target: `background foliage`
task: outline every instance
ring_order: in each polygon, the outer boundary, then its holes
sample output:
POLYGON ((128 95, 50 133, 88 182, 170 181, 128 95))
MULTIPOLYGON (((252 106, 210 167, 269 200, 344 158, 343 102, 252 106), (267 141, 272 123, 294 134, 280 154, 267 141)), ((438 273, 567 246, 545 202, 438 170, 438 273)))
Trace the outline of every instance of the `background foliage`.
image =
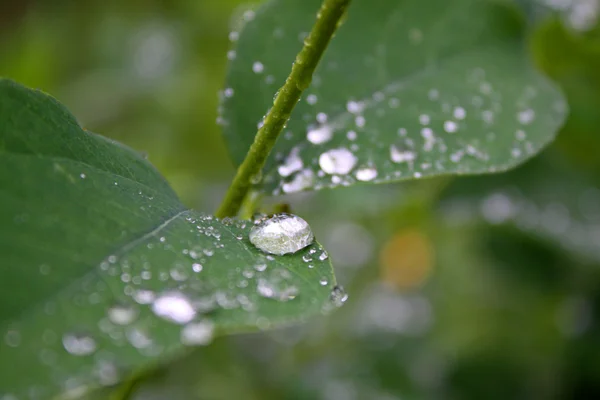
MULTIPOLYGON (((481 399, 586 399, 600 396, 600 161, 600 33, 598 0, 560 1, 561 13, 549 13, 522 1, 532 24, 529 39, 531 57, 566 92, 571 113, 557 140, 536 159, 507 174, 468 178, 437 178, 418 182, 322 191, 272 199, 291 202, 293 210, 310 222, 319 241, 329 250, 339 280, 351 295, 346 305, 332 316, 313 320, 308 324, 276 332, 221 338, 156 374, 140 387, 134 398, 263 399, 481 399)), ((209 213, 216 208, 233 172, 216 119, 219 92, 224 81, 232 16, 242 14, 239 1, 33 1, 0 2, 0 74, 53 94, 71 110, 86 128, 119 140, 147 154, 188 206, 209 213)))

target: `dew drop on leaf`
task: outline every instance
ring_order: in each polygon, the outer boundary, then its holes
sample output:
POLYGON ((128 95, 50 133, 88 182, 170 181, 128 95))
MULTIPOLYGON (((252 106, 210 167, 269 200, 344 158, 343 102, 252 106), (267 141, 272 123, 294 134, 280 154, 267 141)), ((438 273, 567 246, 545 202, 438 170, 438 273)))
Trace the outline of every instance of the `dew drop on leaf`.
POLYGON ((137 291, 136 291, 133 296, 134 299, 137 303, 142 304, 150 304, 154 300, 155 296, 154 292, 147 290, 142 289, 137 291))
POLYGON ((319 158, 319 165, 323 171, 329 174, 333 174, 346 175, 353 169, 357 161, 356 156, 349 150, 345 148, 336 148, 322 153, 319 158))
POLYGON ((261 250, 267 253, 281 255, 294 253, 312 244, 314 240, 314 236, 310 227, 306 221, 299 217, 291 214, 275 214, 270 218, 260 221, 257 225, 253 226, 249 234, 249 239, 252 244, 261 250))
POLYGON ((63 336, 62 342, 64 347, 66 351, 73 355, 80 356, 85 356, 94 353, 97 347, 96 341, 91 336, 87 334, 75 333, 68 333, 63 336))
POLYGON ((202 271, 203 267, 201 264, 197 263, 193 263, 192 266, 192 270, 197 273, 202 271))
POLYGON ((254 269, 259 272, 264 272, 266 270, 267 266, 266 264, 258 264, 254 266, 254 269))
POLYGON ((185 296, 177 292, 168 292, 158 297, 152 304, 152 310, 157 316, 172 322, 180 324, 184 324, 190 322, 195 317, 196 312, 191 303, 185 296))
POLYGON ((264 70, 264 66, 261 62, 257 61, 255 63, 254 61, 252 68, 253 72, 257 73, 262 73, 264 70))
POLYGON ((307 168, 300 171, 294 176, 290 182, 283 183, 282 187, 283 193, 292 193, 301 191, 304 189, 312 186, 314 181, 314 172, 310 169, 307 168))
POLYGON ((378 173, 376 168, 373 166, 366 166, 358 169, 355 174, 357 180, 365 182, 370 181, 376 178, 378 173))
POLYGON ((137 316, 138 312, 137 308, 129 305, 121 304, 116 304, 108 309, 108 317, 111 322, 118 325, 127 325, 133 322, 137 316))
POLYGON ((295 172, 300 170, 303 166, 303 162, 299 155, 300 147, 293 148, 283 164, 279 165, 278 170, 279 175, 283 177, 289 176, 295 172))
POLYGON ((299 294, 298 288, 294 285, 288 282, 284 277, 275 275, 269 278, 259 278, 257 285, 257 293, 261 296, 279 301, 287 301, 292 300, 299 294))
POLYGON ((464 108, 460 107, 456 107, 453 112, 454 119, 455 118, 461 120, 465 118, 466 116, 466 112, 464 108))
POLYGON ((415 160, 416 156, 415 152, 411 151, 404 151, 400 149, 394 145, 393 145, 391 146, 390 147, 390 157, 393 162, 396 163, 411 162, 415 160))
POLYGON ((330 297, 330 299, 334 305, 334 306, 339 307, 340 307, 345 303, 348 298, 348 296, 344 289, 340 286, 335 286, 332 290, 330 297))
POLYGON ((181 335, 181 342, 185 345, 204 345, 209 344, 212 340, 214 333, 214 324, 210 321, 199 321, 201 322, 191 323, 186 325, 182 328, 181 335))
POLYGON ((333 134, 333 129, 329 124, 324 124, 314 127, 310 127, 307 132, 307 140, 313 144, 322 144, 328 142, 332 138, 333 134))

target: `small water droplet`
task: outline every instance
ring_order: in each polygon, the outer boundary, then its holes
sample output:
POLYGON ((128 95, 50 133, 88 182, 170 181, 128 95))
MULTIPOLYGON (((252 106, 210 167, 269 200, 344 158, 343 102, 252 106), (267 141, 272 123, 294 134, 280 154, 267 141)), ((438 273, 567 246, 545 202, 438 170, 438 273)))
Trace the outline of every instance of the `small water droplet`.
POLYGON ((280 276, 279 277, 275 276, 268 279, 264 278, 258 279, 257 288, 258 295, 280 301, 286 301, 293 300, 298 295, 298 291, 297 287, 287 281, 280 276))
POLYGON ((266 270, 267 266, 266 264, 258 264, 254 266, 254 269, 259 272, 262 272, 266 270))
POLYGON ((251 243, 261 250, 268 253, 282 255, 296 252, 301 249, 306 247, 314 242, 314 236, 310 227, 306 221, 299 217, 291 214, 276 214, 270 218, 263 220, 251 228, 249 239, 251 243))
POLYGON ((192 266, 192 270, 197 273, 201 272, 203 268, 203 266, 201 264, 197 263, 193 263, 192 266))
POLYGON ((318 112, 316 116, 316 119, 318 123, 322 124, 326 123, 328 119, 328 115, 327 114, 323 112, 318 112))
POLYGON ((517 114, 518 121, 522 124, 526 125, 532 123, 535 118, 535 111, 532 109, 527 109, 522 111, 517 114))
POLYGON ((455 107, 453 113, 454 118, 461 120, 465 118, 466 116, 466 112, 464 108, 460 107, 455 107))
POLYGON ((252 10, 245 10, 243 14, 243 19, 247 22, 253 20, 255 16, 255 12, 252 10))
POLYGON ((373 166, 366 166, 358 169, 355 174, 357 180, 362 181, 370 181, 376 178, 378 174, 377 169, 373 166))
POLYGON ((207 345, 212 341, 214 333, 214 324, 210 321, 206 320, 202 321, 188 324, 183 327, 181 331, 181 342, 185 345, 207 345))
POLYGON ((138 349, 143 349, 147 348, 152 345, 152 339, 146 331, 136 328, 132 329, 127 330, 126 335, 128 340, 131 345, 138 349))
POLYGON ((134 321, 138 314, 138 310, 131 305, 121 304, 116 304, 108 309, 108 317, 111 322, 118 325, 128 325, 134 321))
POLYGON ((330 174, 346 175, 353 169, 356 164, 357 160, 356 156, 352 152, 345 148, 337 148, 326 151, 319 156, 319 164, 322 170, 327 173, 330 174))
POLYGON ((325 251, 323 251, 319 256, 319 260, 323 261, 327 259, 329 258, 327 257, 329 257, 327 252, 325 251))
POLYGON ((9 330, 5 335, 4 339, 6 344, 11 347, 18 347, 21 342, 21 336, 19 331, 15 330, 9 330))
POLYGON ((348 112, 353 114, 357 114, 361 113, 364 109, 365 107, 365 103, 363 102, 352 101, 348 101, 346 105, 346 108, 348 112))
POLYGON ((457 123, 453 121, 448 120, 444 122, 444 130, 448 133, 453 133, 457 131, 458 127, 457 123))
POLYGON ((300 149, 299 147, 294 147, 286 158, 284 163, 278 166, 278 173, 283 177, 289 176, 295 172, 300 170, 303 166, 303 162, 299 155, 300 149))
POLYGON ((290 182, 283 183, 282 187, 283 193, 293 193, 301 191, 304 189, 311 187, 314 181, 314 174, 312 170, 307 168, 302 170, 296 174, 290 182))
POLYGON ((168 292, 161 295, 152 303, 152 310, 157 316, 175 323, 182 324, 190 322, 195 317, 196 312, 191 303, 183 294, 176 292, 168 292))
POLYGON ((231 31, 228 37, 231 42, 234 42, 238 40, 239 36, 239 32, 235 31, 231 31))
POLYGON ((366 120, 364 116, 360 115, 355 118, 355 125, 360 128, 364 127, 366 123, 366 120))
POLYGON ((335 286, 332 290, 332 291, 330 295, 330 299, 334 306, 336 307, 340 307, 347 301, 348 297, 348 296, 343 287, 339 286, 335 286))
POLYGON ((323 286, 324 286, 328 284, 328 279, 326 277, 322 277, 321 279, 320 277, 319 284, 323 286))
POLYGON ((185 281, 188 277, 188 275, 186 269, 183 265, 179 264, 176 264, 170 271, 170 275, 173 280, 178 281, 185 281))
POLYGON ((390 146, 390 157, 393 162, 396 163, 411 162, 415 160, 416 156, 415 152, 406 150, 407 151, 403 151, 399 149, 394 145, 390 146))
POLYGON ((327 124, 317 126, 309 127, 306 136, 308 141, 314 144, 320 144, 328 142, 332 138, 333 134, 333 130, 331 126, 327 124))
POLYGON ((116 365, 114 363, 104 360, 100 360, 95 367, 94 373, 97 377, 101 385, 106 386, 110 386, 116 384, 119 380, 119 372, 116 365))
POLYGON ((62 342, 64 347, 66 351, 73 355, 80 356, 85 356, 94 353, 97 347, 96 341, 91 336, 87 334, 77 333, 68 333, 63 336, 62 342))
POLYGON ((153 302, 155 298, 155 295, 153 291, 141 289, 136 291, 133 295, 134 300, 139 304, 149 304, 153 302))
POLYGON ((257 61, 253 63, 252 68, 253 72, 258 74, 263 72, 264 70, 264 66, 261 62, 257 61))

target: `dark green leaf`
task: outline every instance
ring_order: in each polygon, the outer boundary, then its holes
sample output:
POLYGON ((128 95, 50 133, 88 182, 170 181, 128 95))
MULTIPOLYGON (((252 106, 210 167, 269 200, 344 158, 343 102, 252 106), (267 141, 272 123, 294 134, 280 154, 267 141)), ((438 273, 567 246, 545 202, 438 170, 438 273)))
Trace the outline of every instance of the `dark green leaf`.
POLYGON ((185 208, 157 171, 135 151, 81 129, 72 116, 51 97, 3 79, 0 84, 0 291, 0 396, 12 394, 20 398, 47 399, 60 393, 79 395, 98 383, 106 385, 115 383, 133 368, 142 368, 180 353, 186 345, 207 343, 213 335, 290 324, 332 307, 331 296, 335 281, 326 253, 317 242, 292 255, 270 256, 254 248, 247 238, 252 222, 217 219, 185 208))
MULTIPOLYGON (((263 189, 274 194, 367 182, 380 183, 445 174, 479 174, 506 170, 531 157, 553 139, 566 114, 566 105, 560 92, 531 66, 523 42, 522 24, 517 12, 503 2, 475 0, 355 0, 349 10, 347 20, 334 38, 316 72, 311 86, 295 109, 263 171, 263 189)), ((239 164, 243 159, 262 117, 269 109, 275 92, 284 82, 294 58, 313 22, 320 0, 273 0, 262 7, 242 30, 229 71, 223 98, 221 122, 234 160, 239 164)))

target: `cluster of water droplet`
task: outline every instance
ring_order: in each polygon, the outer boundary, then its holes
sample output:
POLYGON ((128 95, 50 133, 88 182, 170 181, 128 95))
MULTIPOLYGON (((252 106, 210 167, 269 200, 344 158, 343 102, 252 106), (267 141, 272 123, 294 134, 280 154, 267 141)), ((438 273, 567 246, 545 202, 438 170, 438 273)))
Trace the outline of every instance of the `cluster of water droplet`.
MULTIPOLYGON (((270 314, 261 312, 264 304, 284 304, 301 298, 306 307, 321 307, 323 302, 327 303, 323 311, 340 306, 347 297, 341 288, 335 287, 329 274, 328 254, 314 241, 314 236, 306 221, 294 215, 282 214, 262 218, 255 223, 230 219, 218 220, 210 216, 182 212, 142 238, 124 247, 120 253, 108 256, 100 265, 101 281, 95 276, 88 276, 72 294, 45 305, 35 319, 43 325, 67 327, 64 331, 51 329, 41 332, 22 332, 19 326, 10 326, 3 336, 4 345, 16 351, 26 351, 53 371, 49 376, 54 376, 61 387, 74 393, 85 390, 90 377, 95 376, 107 384, 113 384, 121 378, 121 366, 115 363, 115 352, 127 359, 137 354, 147 358, 170 353, 179 346, 204 345, 210 343, 214 335, 219 315, 229 315, 226 320, 237 320, 243 325, 255 324, 267 328, 278 320, 270 320, 270 314), (55 365, 66 353, 82 361, 81 376, 61 375, 55 365), (302 251, 303 266, 290 265, 285 255, 302 251), (74 322, 68 314, 73 312, 86 316, 74 322), (264 253, 256 253, 247 247, 258 246, 264 253)), ((52 266, 44 264, 39 273, 52 274, 52 266)))
MULTIPOLYGON (((345 186, 363 182, 379 182, 422 177, 452 172, 463 173, 478 173, 503 169, 519 160, 537 152, 541 144, 529 139, 528 131, 534 124, 554 126, 564 113, 566 104, 559 102, 553 105, 555 113, 545 113, 543 117, 536 115, 536 105, 540 103, 540 95, 534 84, 513 88, 500 87, 494 82, 503 77, 492 67, 468 69, 458 83, 446 85, 420 85, 418 90, 410 84, 394 82, 372 91, 371 95, 360 99, 350 97, 339 103, 333 103, 322 85, 323 77, 335 73, 339 66, 335 59, 324 62, 323 72, 315 74, 313 81, 282 134, 285 140, 278 142, 275 168, 268 169, 262 183, 273 189, 273 194, 290 193, 327 187, 345 186), (410 95, 411 103, 405 103, 404 98, 410 95)), ((264 85, 264 75, 270 68, 264 61, 256 60, 244 60, 244 64, 265 90, 273 90, 264 85)), ((408 43, 419 46, 427 39, 422 31, 413 27, 406 30, 408 43)), ((233 96, 233 87, 224 89, 225 102, 233 96)), ((279 28, 273 35, 278 39, 286 34, 279 28)), ((365 65, 375 65, 376 61, 365 58, 365 65)), ((275 80, 283 82, 286 76, 276 76, 275 80)), ((262 126, 264 115, 256 124, 262 126)), ((225 118, 221 117, 219 122, 226 124, 225 118)), ((265 108, 271 106, 269 98, 265 108)), ((237 35, 233 35, 232 41, 237 40, 237 35)), ((298 38, 304 40, 305 33, 298 38)))
MULTIPOLYGON (((494 90, 483 69, 475 69, 469 73, 466 79, 468 87, 474 88, 475 93, 469 101, 459 103, 453 93, 444 93, 434 88, 430 89, 419 107, 421 111, 415 114, 415 106, 402 111, 416 117, 413 121, 402 113, 403 126, 394 128, 394 134, 383 133, 380 126, 388 124, 397 119, 392 110, 402 109, 401 101, 394 95, 405 88, 401 85, 391 85, 383 91, 375 92, 371 98, 360 101, 351 100, 346 103, 344 112, 339 112, 332 118, 323 111, 316 112, 315 123, 307 126, 305 141, 299 140, 296 132, 288 131, 285 137, 296 143, 286 155, 279 154, 278 176, 267 180, 279 182, 274 194, 299 192, 307 188, 332 187, 362 182, 395 180, 404 177, 419 178, 428 175, 454 170, 461 172, 493 170, 498 167, 492 160, 488 149, 497 150, 499 141, 496 130, 514 129, 509 155, 499 157, 507 159, 519 159, 538 150, 536 146, 527 140, 526 128, 536 120, 535 110, 530 107, 538 94, 533 86, 524 87, 516 104, 510 104, 517 109, 512 116, 508 115, 500 93, 494 90), (317 158, 311 158, 316 148, 323 149, 317 158), (482 130, 482 135, 474 135, 474 130, 482 130), (371 128, 368 122, 373 119, 377 120, 371 128), (469 131, 468 135, 461 135, 463 129, 469 131), (361 150, 361 143, 368 147, 361 150), (506 118, 513 118, 508 124, 506 118)), ((304 98, 307 104, 314 106, 318 104, 318 95, 311 93, 304 98)), ((564 109, 564 104, 556 104, 557 110, 564 109)))

